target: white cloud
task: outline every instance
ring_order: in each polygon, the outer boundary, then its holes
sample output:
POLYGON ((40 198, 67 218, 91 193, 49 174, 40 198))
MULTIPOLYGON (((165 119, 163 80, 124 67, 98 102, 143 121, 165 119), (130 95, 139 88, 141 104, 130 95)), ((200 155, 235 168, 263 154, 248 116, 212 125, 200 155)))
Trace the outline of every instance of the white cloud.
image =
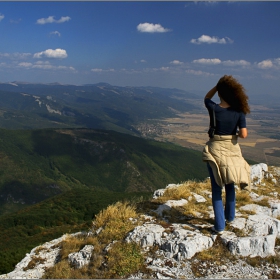
POLYGON ((193 39, 189 42, 196 44, 201 44, 205 43, 210 44, 214 43, 223 44, 231 43, 234 41, 227 37, 220 39, 217 37, 211 37, 207 35, 203 35, 197 39, 193 39))
POLYGON ((200 71, 194 70, 188 69, 190 70, 186 70, 185 72, 191 74, 201 76, 213 76, 214 74, 208 72, 204 72, 199 70, 200 71))
POLYGON ((56 23, 63 23, 69 21, 71 18, 68 16, 64 17, 61 17, 58 21, 57 19, 56 23))
POLYGON ((258 68, 265 69, 272 68, 273 66, 273 62, 271 60, 267 59, 268 60, 264 60, 260 62, 257 64, 258 68))
POLYGON ((54 32, 50 32, 50 35, 56 35, 60 37, 61 35, 61 33, 57 31, 52 31, 54 32))
POLYGON ((18 67, 29 69, 31 68, 35 69, 46 70, 66 70, 75 71, 75 68, 71 66, 70 67, 66 66, 61 66, 50 65, 52 64, 48 61, 37 61, 37 62, 33 64, 28 62, 23 62, 18 64, 18 67))
POLYGON ((47 50, 41 52, 35 53, 33 57, 36 58, 48 57, 49 58, 66 58, 68 56, 66 51, 62 49, 54 49, 56 50, 51 49, 47 49, 47 50))
POLYGON ((170 64, 177 65, 181 65, 184 63, 179 61, 179 60, 174 60, 170 62, 170 64))
POLYGON ((37 61, 32 67, 32 68, 43 69, 54 69, 55 67, 56 66, 51 65, 49 61, 37 61))
POLYGON ((137 26, 137 30, 140 32, 155 33, 162 33, 171 31, 172 30, 163 27, 159 24, 147 23, 141 23, 137 26))
POLYGON ((276 58, 278 59, 275 59, 275 65, 276 63, 279 67, 280 65, 280 58, 276 58))
POLYGON ((218 64, 221 64, 222 62, 221 60, 217 58, 212 59, 208 59, 203 58, 196 60, 193 60, 193 63, 205 64, 209 65, 210 64, 216 64, 214 65, 218 64))
POLYGON ((90 70, 93 72, 98 72, 96 73, 105 72, 115 72, 115 69, 111 69, 113 68, 107 70, 99 68, 94 68, 90 70))
POLYGON ((142 63, 146 63, 147 61, 143 59, 139 61, 142 63))
POLYGON ((0 15, 0 23, 5 17, 5 16, 1 14, 0 15))
POLYGON ((226 60, 228 61, 223 61, 222 63, 227 66, 249 66, 250 64, 250 62, 243 60, 236 60, 234 61, 230 60, 226 60))
POLYGON ((0 58, 3 58, 15 60, 19 60, 26 59, 31 56, 31 53, 21 53, 15 52, 17 53, 0 53, 0 58))
POLYGON ((99 68, 95 68, 90 70, 93 72, 102 72, 104 70, 99 68))
POLYGON ((42 18, 38 19, 36 23, 39 24, 55 23, 63 23, 68 21, 72 18, 68 17, 70 16, 62 17, 58 20, 56 20, 55 21, 54 16, 50 16, 47 18, 42 18))
POLYGON ((26 68, 28 68, 32 67, 33 64, 31 63, 25 62, 21 62, 23 63, 19 63, 18 66, 26 68))

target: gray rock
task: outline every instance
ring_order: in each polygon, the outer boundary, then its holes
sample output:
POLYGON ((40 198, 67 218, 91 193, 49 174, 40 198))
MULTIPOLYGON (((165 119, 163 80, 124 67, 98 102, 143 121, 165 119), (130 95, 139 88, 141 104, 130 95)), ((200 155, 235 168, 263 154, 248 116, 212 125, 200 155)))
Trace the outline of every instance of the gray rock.
POLYGON ((162 216, 163 212, 166 211, 170 211, 171 209, 171 208, 183 206, 187 204, 189 202, 185 199, 180 199, 182 200, 170 200, 163 204, 158 207, 154 212, 161 216, 162 216))
POLYGON ((162 226, 157 224, 146 223, 141 226, 137 226, 133 231, 129 233, 125 240, 127 241, 125 242, 135 242, 139 244, 143 247, 150 247, 156 245, 161 245, 161 239, 162 235, 165 230, 162 226))
POLYGON ((201 203, 207 202, 206 201, 206 200, 203 196, 193 193, 192 194, 194 197, 196 201, 196 202, 201 203))
POLYGON ((164 193, 166 189, 159 189, 155 191, 153 195, 153 199, 156 199, 162 196, 163 196, 164 193))
POLYGON ((227 239, 225 236, 220 237, 226 242, 228 248, 231 253, 235 255, 239 255, 245 257, 249 256, 252 257, 260 256, 261 257, 266 257, 271 255, 275 255, 274 249, 276 236, 274 235, 269 235, 265 236, 261 236, 243 237, 235 237, 227 239))
POLYGON ((260 184, 263 178, 264 178, 265 172, 269 171, 268 170, 268 168, 267 164, 263 163, 258 163, 260 164, 256 164, 249 167, 251 167, 251 181, 256 184, 260 184))
POLYGON ((83 249, 82 249, 78 252, 75 253, 75 252, 68 255, 68 260, 70 264, 76 268, 80 268, 88 264, 92 255, 93 249, 94 251, 94 246, 90 245, 85 245, 83 249))

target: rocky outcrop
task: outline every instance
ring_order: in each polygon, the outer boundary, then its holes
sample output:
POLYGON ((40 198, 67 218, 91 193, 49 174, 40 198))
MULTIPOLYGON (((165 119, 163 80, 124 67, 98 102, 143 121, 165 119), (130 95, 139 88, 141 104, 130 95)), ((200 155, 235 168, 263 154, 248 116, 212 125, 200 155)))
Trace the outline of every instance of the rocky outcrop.
MULTIPOLYGON (((153 273, 153 278, 197 278, 193 272, 196 254, 211 249, 217 240, 220 240, 228 252, 240 259, 234 263, 229 262, 220 266, 205 262, 205 266, 201 263, 195 268, 209 278, 258 278, 267 279, 269 271, 280 274, 279 268, 266 265, 265 270, 252 267, 243 261, 243 257, 259 257, 263 258, 278 254, 276 239, 280 237, 280 200, 278 200, 278 192, 275 188, 275 193, 271 192, 271 196, 259 195, 253 191, 250 194, 253 202, 237 209, 236 218, 220 236, 211 230, 212 224, 204 220, 203 224, 190 223, 186 219, 175 223, 168 220, 169 212, 179 207, 186 207, 191 200, 202 205, 211 194, 206 191, 200 194, 192 193, 188 199, 171 200, 159 205, 157 209, 150 211, 156 215, 141 215, 142 224, 134 228, 126 237, 125 241, 138 243, 145 253, 146 265, 153 273), (265 200, 267 204, 258 205, 265 200)), ((11 279, 18 278, 42 278, 46 268, 53 266, 59 260, 59 244, 67 235, 60 238, 44 244, 33 249, 15 268, 13 272, 0 276, 0 278, 7 278, 11 279)), ((280 173, 280 169, 275 168, 275 174, 269 173, 266 164, 252 165, 252 190, 256 189, 259 184, 264 184, 264 179, 269 179, 278 189, 279 185, 278 177, 280 173)), ((80 268, 88 264, 94 251, 94 247, 88 244, 78 252, 69 254, 68 260, 74 268, 80 268)), ((157 201, 167 189, 178 188, 181 184, 170 184, 166 188, 155 191, 153 198, 157 201)), ((136 276, 132 274, 130 278, 147 278, 144 273, 140 272, 136 276)), ((213 212, 210 208, 208 212, 209 218, 213 217, 213 212)), ((100 230, 93 233, 98 235, 100 230)), ((80 235, 84 233, 76 233, 80 235)))
POLYGON ((92 254, 93 250, 94 250, 94 246, 90 245, 87 245, 78 252, 69 254, 68 257, 68 259, 72 266, 76 268, 81 268, 86 265, 89 264, 92 254))

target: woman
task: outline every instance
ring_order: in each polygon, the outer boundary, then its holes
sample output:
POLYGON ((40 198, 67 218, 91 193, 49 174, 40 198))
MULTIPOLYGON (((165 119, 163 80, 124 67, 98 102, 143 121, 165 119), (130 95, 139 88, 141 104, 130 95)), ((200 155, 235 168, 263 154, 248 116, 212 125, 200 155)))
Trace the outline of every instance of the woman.
POLYGON ((212 189, 212 201, 215 218, 215 223, 212 229, 216 232, 221 234, 225 227, 225 220, 230 223, 235 219, 235 184, 239 184, 241 188, 250 188, 250 167, 243 157, 238 143, 237 142, 238 137, 243 138, 247 137, 246 119, 245 115, 250 112, 250 108, 248 104, 248 98, 242 85, 235 79, 231 76, 224 75, 218 82, 217 85, 208 92, 205 97, 204 102, 210 116, 214 110, 216 122, 215 132, 213 138, 210 138, 203 150, 203 160, 207 162, 207 166, 209 171, 212 189), (217 91, 221 103, 217 104, 211 100, 217 91), (222 189, 225 185, 225 210, 223 206, 222 195, 222 189))

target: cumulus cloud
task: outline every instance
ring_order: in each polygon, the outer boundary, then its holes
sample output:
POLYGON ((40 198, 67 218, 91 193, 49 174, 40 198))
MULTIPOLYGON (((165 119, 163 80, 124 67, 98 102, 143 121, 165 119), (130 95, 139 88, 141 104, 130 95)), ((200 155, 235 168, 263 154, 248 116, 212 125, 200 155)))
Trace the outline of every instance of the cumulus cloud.
POLYGON ((247 61, 243 60, 237 60, 233 61, 231 60, 226 60, 228 61, 223 61, 222 63, 227 66, 249 66, 251 63, 247 61))
POLYGON ((137 30, 140 32, 153 33, 162 33, 171 31, 172 30, 163 27, 159 24, 147 23, 141 23, 137 26, 137 30))
POLYGON ((33 57, 35 58, 39 58, 39 59, 43 57, 52 58, 57 58, 61 59, 62 58, 66 58, 68 56, 66 50, 60 49, 54 49, 56 50, 51 49, 47 49, 47 50, 41 52, 35 53, 33 57))
POLYGON ((146 63, 147 61, 143 59, 139 61, 142 63, 146 63))
POLYGON ((52 31, 54 32, 50 32, 50 35, 56 35, 60 37, 61 35, 61 33, 57 31, 52 31))
POLYGON ((265 69, 272 68, 273 66, 273 62, 271 60, 267 59, 268 60, 264 60, 260 62, 257 64, 258 68, 265 69))
POLYGON ((203 58, 196 60, 193 60, 193 63, 203 64, 207 64, 208 65, 212 64, 216 65, 217 64, 221 64, 222 62, 221 60, 217 58, 212 59, 208 59, 203 58))
POLYGON ((177 65, 181 65, 184 63, 178 60, 174 60, 170 62, 170 64, 177 65))
POLYGON ((0 13, 0 22, 6 17, 0 13))
POLYGON ((191 39, 191 41, 190 42, 194 44, 201 44, 205 43, 210 44, 214 43, 223 44, 231 43, 234 41, 227 37, 223 38, 214 37, 216 36, 211 37, 207 35, 203 35, 197 39, 191 39))
POLYGON ((56 20, 55 21, 54 16, 50 16, 47 18, 42 18, 38 19, 36 23, 38 24, 42 24, 43 26, 43 24, 54 23, 63 23, 69 21, 71 18, 68 16, 62 17, 58 20, 56 20))

